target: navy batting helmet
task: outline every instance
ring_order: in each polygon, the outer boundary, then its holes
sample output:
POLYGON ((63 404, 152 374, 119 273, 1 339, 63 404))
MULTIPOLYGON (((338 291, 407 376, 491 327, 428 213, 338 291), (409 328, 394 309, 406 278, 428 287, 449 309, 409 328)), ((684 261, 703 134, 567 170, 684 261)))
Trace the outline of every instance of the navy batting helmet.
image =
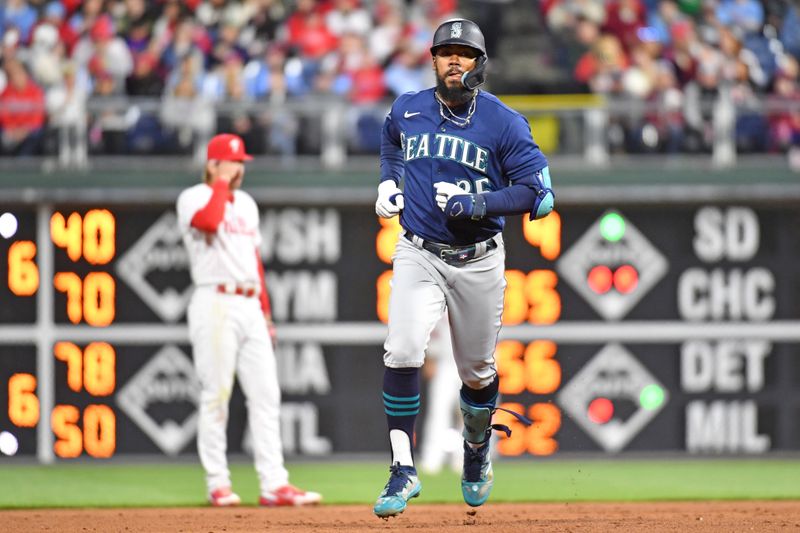
POLYGON ((434 35, 431 49, 431 53, 435 55, 435 51, 438 47, 451 44, 464 45, 480 51, 482 55, 486 56, 485 39, 480 29, 477 24, 469 20, 463 19, 451 19, 441 24, 437 29, 434 35))

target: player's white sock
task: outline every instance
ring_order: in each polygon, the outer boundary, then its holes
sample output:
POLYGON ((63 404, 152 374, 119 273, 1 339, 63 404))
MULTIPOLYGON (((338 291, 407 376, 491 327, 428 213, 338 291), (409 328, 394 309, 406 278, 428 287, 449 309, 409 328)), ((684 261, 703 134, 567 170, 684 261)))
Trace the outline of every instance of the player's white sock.
POLYGON ((399 429, 392 429, 389 433, 392 451, 392 464, 399 463, 404 466, 414 466, 412 457, 410 440, 407 434, 403 431, 399 429))

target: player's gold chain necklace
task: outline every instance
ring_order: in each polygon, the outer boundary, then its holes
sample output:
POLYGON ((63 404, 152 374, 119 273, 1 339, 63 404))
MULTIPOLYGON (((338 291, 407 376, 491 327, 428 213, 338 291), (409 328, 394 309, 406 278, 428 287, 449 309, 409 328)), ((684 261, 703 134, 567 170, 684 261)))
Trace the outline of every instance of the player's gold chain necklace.
POLYGON ((437 92, 435 92, 435 97, 439 104, 440 114, 442 118, 462 128, 467 127, 470 123, 472 117, 476 109, 476 94, 473 94, 468 112, 466 117, 461 117, 454 113, 446 103, 441 98, 437 92), (449 116, 445 114, 444 110, 446 107, 449 116))

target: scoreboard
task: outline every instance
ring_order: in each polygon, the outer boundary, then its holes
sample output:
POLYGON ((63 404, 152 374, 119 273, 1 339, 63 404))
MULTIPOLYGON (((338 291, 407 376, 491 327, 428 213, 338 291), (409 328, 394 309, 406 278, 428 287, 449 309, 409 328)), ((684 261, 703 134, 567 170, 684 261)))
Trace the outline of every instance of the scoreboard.
MULTIPOLYGON (((528 428, 498 411, 497 421, 511 425, 514 434, 498 441, 498 453, 509 456, 546 456, 577 452, 611 453, 763 454, 800 450, 800 273, 795 266, 800 248, 800 212, 793 203, 705 203, 569 205, 539 221, 509 216, 505 230, 507 281, 503 327, 496 352, 503 407, 526 415, 535 422, 528 428)), ((193 370, 184 314, 192 290, 187 261, 171 203, 30 203, 4 207, 0 216, 0 349, 0 461, 36 456, 42 463, 84 457, 102 459, 139 454, 187 455, 195 453, 198 384, 193 370)), ((393 250, 399 234, 398 221, 378 219, 368 204, 271 203, 269 195, 256 195, 261 211, 262 252, 278 335, 278 360, 283 399, 281 427, 284 451, 291 456, 385 451, 384 417, 379 399, 393 250)), ((234 394, 228 438, 230 451, 250 451, 243 397, 234 394)))

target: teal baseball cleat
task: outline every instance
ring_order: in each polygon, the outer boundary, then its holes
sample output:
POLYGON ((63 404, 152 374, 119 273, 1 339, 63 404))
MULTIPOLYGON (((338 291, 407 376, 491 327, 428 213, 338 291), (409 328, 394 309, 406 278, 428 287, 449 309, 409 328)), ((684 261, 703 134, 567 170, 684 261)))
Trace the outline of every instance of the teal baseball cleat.
POLYGON ((377 500, 374 506, 373 511, 375 515, 381 518, 387 518, 401 514, 406 509, 408 499, 416 497, 420 494, 422 485, 417 476, 416 469, 412 466, 403 466, 398 463, 394 463, 390 468, 390 477, 384 489, 377 500))
POLYGON ((461 482, 462 494, 465 502, 472 507, 478 507, 485 503, 489 497, 493 484, 493 473, 489 451, 490 446, 488 441, 479 448, 474 449, 468 445, 466 441, 464 443, 464 457, 462 478, 461 482))

